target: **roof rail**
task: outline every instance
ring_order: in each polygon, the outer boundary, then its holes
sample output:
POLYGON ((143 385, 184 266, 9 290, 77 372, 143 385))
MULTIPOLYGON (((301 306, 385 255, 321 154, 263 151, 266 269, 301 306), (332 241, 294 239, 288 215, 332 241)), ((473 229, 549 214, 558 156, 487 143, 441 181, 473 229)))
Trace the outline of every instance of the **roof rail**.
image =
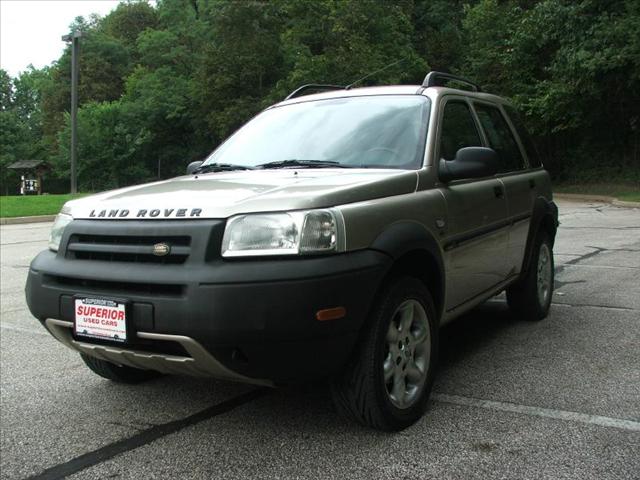
POLYGON ((307 84, 298 88, 289 94, 284 100, 288 100, 302 95, 304 91, 309 90, 344 90, 345 88, 344 86, 324 84, 307 84))
POLYGON ((443 80, 446 82, 447 80, 456 81, 467 85, 471 87, 474 91, 478 92, 482 91, 479 85, 469 80, 462 77, 447 73, 435 71, 430 71, 426 76, 421 86, 427 88, 429 87, 440 86, 445 82, 439 82, 439 80, 443 80))

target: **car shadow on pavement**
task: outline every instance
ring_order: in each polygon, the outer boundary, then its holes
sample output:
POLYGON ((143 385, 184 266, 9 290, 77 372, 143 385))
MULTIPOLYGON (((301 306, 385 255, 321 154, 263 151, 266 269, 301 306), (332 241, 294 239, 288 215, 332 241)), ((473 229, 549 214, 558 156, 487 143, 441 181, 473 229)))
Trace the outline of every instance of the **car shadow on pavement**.
POLYGON ((517 327, 519 323, 504 301, 491 300, 486 302, 441 328, 440 332, 439 355, 439 368, 440 372, 454 366, 478 351, 486 348, 499 337, 503 335, 509 330, 517 327))
MULTIPOLYGON (((222 381, 181 377, 164 376, 133 389, 128 386, 99 381, 86 394, 88 400, 111 398, 106 402, 103 422, 108 422, 110 416, 122 416, 139 428, 188 415, 207 407, 242 394, 258 387, 222 381), (158 415, 146 415, 138 408, 143 403, 158 415)), ((225 414, 234 417, 241 411, 242 424, 248 428, 290 431, 298 431, 303 424, 306 434, 338 432, 342 435, 350 433, 357 434, 363 427, 346 421, 338 415, 332 404, 327 381, 321 380, 310 383, 291 385, 267 390, 265 395, 239 407, 237 411, 225 414)), ((444 327, 440 332, 439 367, 440 374, 444 374, 483 349, 519 323, 512 316, 505 303, 493 301, 480 306, 444 327)), ((375 436, 385 434, 371 431, 375 436)))
MULTIPOLYGON (((440 332, 439 355, 439 375, 444 374, 484 349, 489 348, 491 343, 499 339, 510 329, 517 328, 520 323, 515 319, 505 303, 499 300, 485 303, 442 328, 440 332)), ((287 423, 295 420, 291 417, 300 415, 306 425, 315 424, 319 430, 361 429, 363 428, 347 422, 339 416, 333 407, 326 380, 313 383, 281 387, 270 393, 262 402, 269 402, 275 410, 268 417, 276 421, 287 423), (301 410, 300 405, 305 406, 301 410)))

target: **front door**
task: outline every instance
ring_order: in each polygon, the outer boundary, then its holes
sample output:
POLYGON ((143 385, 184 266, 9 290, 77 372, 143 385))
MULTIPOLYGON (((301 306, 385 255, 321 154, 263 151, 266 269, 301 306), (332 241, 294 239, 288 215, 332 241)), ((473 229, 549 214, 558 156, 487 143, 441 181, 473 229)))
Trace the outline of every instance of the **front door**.
MULTIPOLYGON (((447 227, 444 242, 447 282, 446 309, 450 310, 490 289, 505 279, 507 272, 506 254, 508 245, 508 237, 507 206, 504 186, 501 180, 495 177, 488 177, 479 179, 457 180, 439 188, 447 203, 447 227)), ((452 160, 460 148, 483 145, 477 124, 468 102, 464 98, 446 97, 442 115, 438 154, 438 158, 452 160)))

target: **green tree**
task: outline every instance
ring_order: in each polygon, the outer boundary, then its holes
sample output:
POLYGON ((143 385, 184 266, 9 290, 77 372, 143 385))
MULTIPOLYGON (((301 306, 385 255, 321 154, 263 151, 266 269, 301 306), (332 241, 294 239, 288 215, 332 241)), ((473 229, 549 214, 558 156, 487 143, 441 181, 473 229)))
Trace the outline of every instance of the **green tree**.
POLYGON ((13 91, 12 80, 8 73, 4 69, 0 69, 0 111, 4 111, 10 109, 12 104, 13 91))
POLYGON ((11 79, 4 70, 0 70, 0 86, 2 93, 2 101, 0 105, 0 182, 2 186, 1 190, 4 195, 9 192, 16 193, 18 178, 16 173, 7 169, 8 165, 18 160, 31 159, 46 160, 48 157, 43 139, 40 94, 41 85, 47 75, 47 69, 39 70, 30 65, 27 70, 23 72, 15 79, 11 79))
POLYGON ((214 40, 205 44, 202 62, 197 72, 195 92, 198 96, 199 112, 205 120, 209 131, 215 135, 215 141, 222 140, 251 116, 261 109, 263 100, 282 74, 282 57, 280 37, 283 22, 281 4, 261 2, 216 2, 215 7, 203 12, 212 28, 212 36, 214 40))
POLYGON ((400 83, 415 83, 421 81, 427 70, 427 63, 417 52, 412 42, 414 33, 412 20, 413 6, 412 2, 383 2, 375 0, 367 0, 346 2, 327 0, 320 2, 297 2, 293 0, 285 4, 288 15, 288 28, 284 35, 285 41, 284 47, 289 73, 280 84, 279 94, 305 83, 327 83, 348 84, 372 73, 361 85, 400 83), (399 60, 398 64, 379 73, 373 73, 399 60))
POLYGON ((435 70, 447 72, 451 72, 460 68, 465 47, 464 43, 462 22, 465 14, 464 6, 467 2, 459 0, 416 0, 412 16, 413 32, 413 43, 417 53, 435 70))
POLYGON ((120 41, 127 47, 135 51, 135 46, 139 35, 147 29, 158 27, 158 18, 157 11, 146 1, 128 1, 119 4, 116 9, 107 15, 100 23, 100 29, 104 34, 120 41))
MULTIPOLYGON (((83 160, 79 162, 78 175, 78 183, 81 191, 97 191, 115 188, 134 183, 139 183, 153 179, 153 172, 140 161, 141 146, 150 143, 144 136, 144 131, 130 129, 136 123, 120 100, 111 102, 91 102, 84 105, 78 112, 78 134, 80 138, 78 156, 83 160)), ((69 151, 61 148, 59 154, 53 158, 56 170, 65 176, 69 176, 69 151)), ((64 127, 59 134, 60 144, 68 144, 70 140, 70 117, 66 114, 64 127)))
POLYGON ((510 96, 525 113, 529 124, 539 139, 549 167, 557 178, 595 180, 604 176, 640 181, 638 124, 640 117, 640 38, 640 5, 635 1, 610 2, 590 0, 575 2, 551 0, 521 4, 515 1, 484 0, 468 9, 464 22, 468 47, 463 70, 479 80, 490 91, 510 96))

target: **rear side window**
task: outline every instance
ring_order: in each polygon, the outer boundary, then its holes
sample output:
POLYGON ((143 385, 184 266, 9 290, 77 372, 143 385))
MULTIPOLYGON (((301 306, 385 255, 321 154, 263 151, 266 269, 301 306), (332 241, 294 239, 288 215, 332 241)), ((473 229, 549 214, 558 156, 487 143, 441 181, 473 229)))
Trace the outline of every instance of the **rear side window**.
POLYGON ((453 160, 458 150, 465 147, 476 146, 482 146, 479 134, 469 108, 465 102, 451 101, 445 104, 442 126, 442 130, 440 142, 440 157, 446 160, 453 160))
POLYGON ((499 172, 503 173, 517 171, 525 168, 525 164, 523 156, 507 122, 498 108, 482 104, 476 104, 475 106, 478 117, 488 139, 490 147, 494 149, 498 155, 499 168, 499 172))
POLYGON ((533 168, 539 167, 542 165, 540 157, 536 147, 531 137, 525 127, 520 115, 518 113, 513 107, 504 104, 504 108, 508 115, 523 145, 529 161, 530 166, 533 168))

